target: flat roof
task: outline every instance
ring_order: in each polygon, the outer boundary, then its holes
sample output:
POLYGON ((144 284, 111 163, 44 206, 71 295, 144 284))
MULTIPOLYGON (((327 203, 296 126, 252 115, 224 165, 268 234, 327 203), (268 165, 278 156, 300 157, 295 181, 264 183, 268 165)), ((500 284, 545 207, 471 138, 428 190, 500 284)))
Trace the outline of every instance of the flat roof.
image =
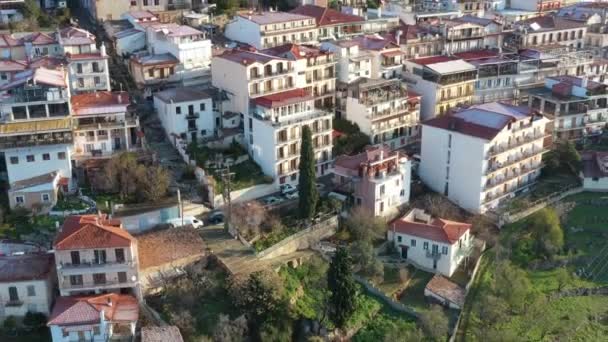
POLYGON ((160 92, 155 93, 154 96, 160 100, 165 103, 174 103, 187 102, 212 98, 207 92, 194 88, 190 87, 182 87, 180 88, 170 88, 160 92))
POLYGON ((444 74, 454 73, 468 71, 472 71, 477 70, 475 66, 463 60, 453 60, 449 61, 431 64, 427 64, 426 66, 437 73, 444 74))
POLYGON ((251 21, 260 25, 264 25, 276 23, 313 19, 312 17, 305 15, 298 14, 294 13, 284 12, 258 12, 260 13, 246 14, 240 14, 239 16, 243 18, 251 21))

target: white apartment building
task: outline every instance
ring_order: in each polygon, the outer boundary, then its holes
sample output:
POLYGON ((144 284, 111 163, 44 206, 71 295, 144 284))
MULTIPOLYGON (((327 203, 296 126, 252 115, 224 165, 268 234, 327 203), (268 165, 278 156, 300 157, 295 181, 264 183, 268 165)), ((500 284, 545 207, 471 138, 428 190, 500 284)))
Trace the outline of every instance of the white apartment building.
POLYGON ((213 100, 211 96, 204 91, 190 87, 188 88, 171 88, 154 94, 154 106, 157 112, 162 125, 170 141, 175 144, 175 136, 190 142, 196 142, 201 139, 213 137, 216 133, 216 123, 219 119, 219 115, 213 109, 213 100))
POLYGON ((396 214, 402 206, 408 203, 410 198, 411 162, 406 156, 397 151, 393 151, 386 145, 368 146, 363 153, 351 156, 338 156, 335 161, 333 182, 337 190, 351 194, 355 205, 365 208, 374 216, 390 217, 396 214))
MULTIPOLYGON (((135 0, 126 1, 106 0, 78 0, 80 7, 86 11, 90 18, 97 21, 103 21, 116 20, 120 19, 123 14, 131 11, 135 12, 142 11, 163 11, 184 10, 192 7, 196 7, 197 0, 135 0)), ((202 3, 198 1, 199 6, 202 3)))
POLYGON ((403 83, 397 79, 379 79, 375 80, 369 79, 363 79, 350 85, 346 99, 345 118, 352 122, 357 124, 361 131, 370 137, 370 143, 376 145, 380 144, 389 146, 392 150, 404 147, 417 141, 419 137, 420 102, 422 96, 412 91, 408 91, 403 83))
POLYGON ((332 153, 332 125, 333 113, 321 110, 315 109, 313 98, 308 92, 302 89, 294 89, 283 92, 267 95, 253 99, 251 111, 245 123, 245 129, 248 148, 253 158, 260 166, 265 174, 274 178, 276 185, 289 183, 294 185, 298 183, 299 162, 302 131, 302 127, 306 125, 311 129, 313 147, 317 166, 316 170, 318 177, 326 174, 330 168, 333 160, 332 153))
MULTIPOLYGON (((319 41, 326 40, 331 40, 342 39, 362 34, 366 25, 371 23, 366 18, 332 9, 328 6, 304 5, 291 10, 290 13, 297 14, 313 18, 317 28, 317 38, 319 41)), ((382 19, 376 20, 378 28, 386 27, 386 21, 382 19)), ((368 28, 372 29, 372 24, 368 28)))
POLYGON ((287 59, 292 61, 297 76, 295 82, 297 88, 303 88, 313 95, 316 108, 330 108, 334 106, 335 100, 336 78, 336 63, 333 52, 324 50, 308 45, 287 44, 279 46, 261 51, 263 53, 287 59))
POLYGON ((75 94, 83 92, 100 91, 108 91, 111 89, 108 64, 108 58, 104 45, 98 50, 96 45, 95 36, 87 31, 74 27, 68 27, 59 31, 57 35, 57 41, 61 45, 62 51, 68 62, 69 84, 72 93, 75 94))
POLYGON ((585 45, 585 38, 587 30, 586 23, 557 16, 544 15, 516 22, 513 24, 514 30, 514 39, 506 41, 508 45, 515 48, 532 48, 544 45, 560 45, 568 47, 571 49, 582 49, 585 45))
POLYGON ((239 42, 251 45, 257 49, 264 49, 289 43, 300 44, 308 43, 313 44, 317 42, 317 30, 315 19, 309 16, 283 12, 263 12, 259 13, 240 14, 235 16, 232 21, 226 24, 224 34, 229 39, 239 42))
POLYGON ((580 176, 583 182, 583 188, 585 191, 608 192, 608 152, 602 151, 584 151, 581 156, 582 162, 582 171, 580 172, 580 176))
POLYGON ((122 226, 120 220, 109 219, 106 215, 92 215, 67 216, 53 244, 59 289, 61 296, 108 293, 123 293, 128 292, 138 297, 141 295, 139 277, 137 240, 130 235, 122 226))
POLYGON ((486 36, 485 27, 479 23, 471 21, 467 21, 456 19, 451 19, 440 22, 430 22, 422 26, 432 33, 439 34, 444 40, 444 48, 446 53, 451 54, 462 52, 478 50, 488 48, 484 46, 484 37, 486 36))
MULTIPOLYGON (((262 53, 242 50, 232 50, 213 58, 211 71, 213 86, 226 93, 228 97, 228 101, 224 111, 230 111, 240 113, 247 116, 250 110, 250 99, 295 89, 297 76, 293 62, 286 59, 262 53)), ((249 135, 246 124, 245 129, 245 135, 249 135)))
POLYGON ((400 46, 391 40, 374 35, 375 36, 361 36, 353 38, 352 41, 358 43, 359 49, 370 53, 372 57, 371 62, 371 71, 370 78, 376 79, 381 78, 387 79, 400 77, 403 68, 404 52, 402 52, 400 46))
POLYGON ((72 158, 78 163, 79 161, 94 158, 108 158, 117 153, 128 151, 135 151, 141 147, 141 133, 139 129, 139 120, 129 107, 130 99, 127 92, 114 92, 102 91, 93 93, 75 95, 71 97, 71 105, 73 113, 74 131, 74 142, 72 158))
POLYGON ((464 223, 432 217, 421 209, 414 208, 404 216, 394 221, 390 226, 387 232, 388 241, 392 243, 399 251, 401 258, 424 270, 441 274, 449 278, 455 272, 462 261, 469 256, 473 246, 474 237, 470 232, 471 224, 464 223))
POLYGON ((374 57, 370 52, 362 49, 360 49, 358 42, 351 40, 343 40, 341 41, 327 41, 321 43, 321 49, 333 52, 337 61, 337 81, 341 83, 351 83, 363 77, 368 78, 372 78, 372 61, 374 57))
POLYGON ((587 136, 598 135, 602 134, 608 122, 608 94, 607 85, 589 80, 585 77, 565 76, 545 77, 545 86, 530 90, 529 106, 553 120, 554 125, 553 130, 555 139, 564 140, 577 140, 587 136))
POLYGON ((503 199, 511 198, 534 183, 540 174, 542 166, 542 155, 547 152, 551 141, 550 129, 552 124, 550 120, 526 107, 517 107, 497 102, 473 106, 458 112, 426 121, 422 125, 421 162, 419 168, 419 174, 424 183, 434 190, 443 194, 456 204, 468 211, 476 213, 483 213, 498 206, 503 199))
POLYGON ((4 256, 0 256, 0 322, 10 316, 22 318, 29 312, 49 315, 54 297, 54 288, 56 281, 52 254, 25 254, 27 255, 4 256))
POLYGON ((16 75, 13 81, 0 87, 0 150, 4 153, 9 185, 9 201, 11 208, 22 206, 29 208, 36 204, 41 204, 48 208, 55 204, 58 189, 69 192, 73 187, 72 181, 71 146, 73 142, 70 108, 70 96, 66 73, 61 70, 50 70, 42 67, 37 69, 29 69, 16 75))

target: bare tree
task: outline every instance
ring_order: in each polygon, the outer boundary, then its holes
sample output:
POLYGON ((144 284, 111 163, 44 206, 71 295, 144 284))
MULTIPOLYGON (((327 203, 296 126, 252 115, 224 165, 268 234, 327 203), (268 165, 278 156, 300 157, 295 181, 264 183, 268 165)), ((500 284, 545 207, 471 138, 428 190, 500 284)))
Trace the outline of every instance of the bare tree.
POLYGON ((260 233, 260 226, 267 216, 266 210, 264 208, 260 203, 256 201, 234 204, 233 205, 231 211, 231 222, 240 233, 246 236, 254 236, 260 233))
POLYGON ((163 198, 164 198, 167 193, 170 183, 170 176, 167 170, 160 166, 145 167, 142 165, 137 165, 140 170, 136 173, 145 175, 138 179, 138 191, 140 192, 144 199, 150 202, 157 202, 163 198))
POLYGON ((238 317, 234 320, 230 320, 230 316, 221 314, 219 317, 219 319, 214 330, 213 339, 214 341, 225 342, 239 342, 245 340, 248 328, 247 325, 247 319, 243 316, 238 317))
POLYGON ((459 221, 463 219, 462 213, 458 207, 452 203, 446 198, 438 194, 427 194, 422 197, 415 202, 415 207, 419 207, 423 208, 434 217, 438 217, 446 219, 459 221))
POLYGON ((346 225, 354 240, 363 240, 370 241, 374 239, 384 238, 384 236, 387 230, 387 225, 384 219, 380 217, 375 217, 369 209, 358 206, 351 211, 349 217, 346 222, 346 225))

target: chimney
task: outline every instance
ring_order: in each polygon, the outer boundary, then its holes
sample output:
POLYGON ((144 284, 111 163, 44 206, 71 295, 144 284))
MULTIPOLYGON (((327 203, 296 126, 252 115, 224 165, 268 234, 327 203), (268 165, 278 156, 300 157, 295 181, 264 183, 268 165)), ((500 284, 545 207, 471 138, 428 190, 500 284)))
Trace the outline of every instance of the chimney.
POLYGON ((107 56, 106 48, 104 43, 102 43, 100 47, 100 52, 101 56, 105 57, 106 56, 107 56))
POLYGON ((122 104, 122 93, 119 93, 117 99, 119 104, 122 104))
POLYGON ((399 45, 400 45, 400 39, 402 34, 402 30, 397 30, 395 36, 396 40, 396 44, 399 45))

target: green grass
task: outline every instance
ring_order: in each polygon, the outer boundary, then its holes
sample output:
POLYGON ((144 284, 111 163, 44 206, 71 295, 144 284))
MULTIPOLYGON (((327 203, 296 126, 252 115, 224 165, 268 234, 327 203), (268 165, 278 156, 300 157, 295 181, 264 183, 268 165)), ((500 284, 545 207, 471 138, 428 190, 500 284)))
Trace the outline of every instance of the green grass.
POLYGON ((387 310, 383 310, 378 314, 364 327, 355 334, 352 339, 353 342, 360 342, 383 341, 385 336, 390 332, 397 330, 402 332, 410 330, 416 329, 416 323, 412 318, 387 310))
POLYGON ((424 295, 424 288, 434 275, 434 274, 413 268, 409 265, 408 269, 410 273, 410 279, 407 288, 402 293, 400 300, 404 305, 411 307, 420 312, 427 310, 430 307, 424 295))
POLYGON ((89 206, 85 203, 76 197, 67 197, 69 198, 62 199, 57 201, 56 205, 51 210, 58 211, 82 210, 83 210, 88 208, 89 206))
POLYGON ((293 227, 289 228, 286 227, 282 230, 264 234, 257 240, 252 244, 256 252, 260 252, 272 246, 286 238, 298 232, 298 229, 293 227))
POLYGON ((6 335, 0 332, 0 341, 5 342, 46 342, 51 341, 50 329, 45 328, 39 331, 33 331, 29 332, 21 331, 15 336, 6 335))
MULTIPOLYGON (((230 172, 234 173, 232 180, 232 189, 233 191, 247 188, 252 186, 271 182, 272 179, 264 175, 260 167, 252 160, 248 160, 231 167, 230 172)), ((224 186, 220 176, 213 170, 212 173, 217 185, 216 193, 221 194, 224 186)))

